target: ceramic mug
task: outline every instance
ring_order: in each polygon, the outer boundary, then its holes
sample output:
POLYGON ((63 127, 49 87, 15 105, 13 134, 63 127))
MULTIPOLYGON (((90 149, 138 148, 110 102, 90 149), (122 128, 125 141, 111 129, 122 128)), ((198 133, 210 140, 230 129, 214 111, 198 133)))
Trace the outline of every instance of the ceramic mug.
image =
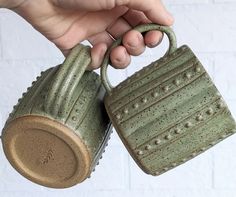
POLYGON ((25 177, 34 182, 48 187, 59 188, 69 187, 81 182, 90 176, 102 154, 111 132, 111 124, 104 107, 103 100, 105 90, 98 75, 94 72, 90 71, 85 71, 91 60, 90 53, 90 48, 80 44, 74 48, 63 64, 49 69, 41 74, 19 101, 10 115, 3 130, 2 137, 3 147, 6 157, 14 168, 25 177))
POLYGON ((111 47, 104 59, 102 66, 101 73, 103 84, 107 91, 105 98, 105 107, 114 127, 131 155, 138 165, 147 173, 155 176, 163 173, 193 158, 232 134, 236 132, 236 127, 235 122, 225 102, 204 68, 198 59, 187 45, 177 48, 175 35, 170 27, 161 26, 154 24, 137 26, 135 30, 143 33, 152 30, 158 30, 165 33, 168 36, 170 44, 168 51, 163 57, 145 67, 115 87, 112 87, 107 76, 107 69, 109 62, 109 56, 111 49, 121 44, 122 39, 117 40, 111 47))

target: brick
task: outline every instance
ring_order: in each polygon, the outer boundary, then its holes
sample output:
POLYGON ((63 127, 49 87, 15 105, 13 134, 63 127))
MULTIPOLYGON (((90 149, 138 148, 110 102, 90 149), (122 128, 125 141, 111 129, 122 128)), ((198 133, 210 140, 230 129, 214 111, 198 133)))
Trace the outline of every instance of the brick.
POLYGON ((236 135, 234 135, 218 145, 215 150, 214 155, 214 184, 215 188, 224 189, 236 189, 236 174, 235 170, 236 166, 236 160, 234 159, 236 156, 235 149, 234 149, 236 141, 236 135))
POLYGON ((236 11, 236 6, 230 6, 227 4, 195 4, 197 5, 169 6, 171 12, 174 13, 175 21, 174 28, 177 38, 179 45, 187 44, 196 51, 203 52, 226 52, 235 51, 234 43, 236 43, 236 23, 233 22, 236 11))
POLYGON ((123 147, 117 146, 108 146, 104 155, 103 154, 103 159, 99 160, 99 165, 96 167, 95 172, 91 174, 91 178, 86 180, 86 181, 79 185, 67 190, 70 191, 70 190, 79 191, 81 190, 90 191, 92 187, 93 190, 116 190, 123 189, 123 190, 127 189, 127 181, 129 181, 125 178, 128 177, 128 168, 127 153, 124 149, 123 147))
MULTIPOLYGON (((235 172, 236 166, 236 159, 235 161, 236 156, 235 147, 236 139, 236 135, 234 134, 225 140, 215 147, 213 151, 214 159, 214 169, 213 167, 214 173, 214 187, 217 189, 236 189, 236 170, 235 172)), ((227 102, 230 109, 235 119, 236 117, 236 100, 232 100, 227 102)))
POLYGON ((0 23, 2 27, 1 30, 1 35, 2 55, 4 59, 23 59, 52 58, 57 58, 62 57, 61 52, 49 41, 43 36, 35 30, 33 29, 31 25, 24 20, 13 12, 7 11, 9 12, 1 12, 0 23))
POLYGON ((5 163, 6 167, 3 174, 2 175, 0 181, 1 179, 0 191, 29 191, 33 192, 42 191, 43 187, 33 183, 20 175, 7 161, 3 162, 5 163))
POLYGON ((4 61, 0 61, 0 71, 1 75, 0 80, 1 87, 0 85, 0 90, 3 96, 1 98, 0 106, 11 106, 15 105, 17 101, 22 95, 22 93, 26 91, 27 87, 31 86, 32 81, 34 81, 41 71, 58 64, 62 62, 60 61, 45 61, 19 60, 14 61, 6 60, 4 61))
MULTIPOLYGON (((69 193, 73 194, 73 193, 88 192, 93 190, 94 191, 102 191, 107 190, 111 191, 122 190, 126 190, 128 185, 127 181, 129 181, 124 177, 128 177, 128 167, 127 154, 123 149, 122 147, 116 146, 110 146, 106 148, 106 151, 95 170, 96 171, 91 174, 91 178, 86 180, 82 183, 70 188, 60 190, 60 193, 64 191, 65 193, 69 193)), ((55 189, 45 188, 42 189, 46 192, 53 192, 54 194, 55 189)))
POLYGON ((235 74, 236 76, 236 71, 235 67, 236 57, 234 53, 230 53, 228 54, 217 54, 214 59, 215 63, 215 82, 218 88, 222 94, 226 99, 234 99, 236 98, 236 94, 235 87, 236 81, 235 74))
MULTIPOLYGON (((96 166, 96 171, 92 173, 91 178, 84 181, 83 183, 67 189, 64 189, 69 192, 90 191, 91 189, 96 190, 105 190, 103 189, 109 190, 126 189, 128 184, 127 181, 129 180, 124 177, 128 177, 127 153, 121 147, 111 146, 107 148, 102 160, 100 160, 100 165, 96 166)), ((1 183, 0 187, 0 191, 47 191, 49 192, 54 190, 35 184, 21 176, 18 172, 16 172, 6 159, 0 158, 3 166, 5 166, 4 170, 1 174, 1 169, 0 172, 1 176, 0 179, 1 183)))
POLYGON ((35 73, 33 67, 31 67, 25 62, 19 62, 3 61, 0 63, 1 65, 0 70, 1 76, 0 81, 1 87, 0 85, 0 90, 2 94, 0 106, 12 106, 17 103, 18 98, 22 96, 21 95, 31 83, 31 82, 35 77, 35 73))
POLYGON ((194 50, 194 53, 202 64, 204 68, 205 68, 207 72, 210 76, 213 81, 214 81, 215 77, 215 73, 214 60, 214 56, 213 58, 211 53, 203 53, 195 52, 194 50))
POLYGON ((227 102, 226 100, 229 110, 230 108, 231 113, 235 120, 236 120, 236 100, 233 100, 227 99, 227 102))

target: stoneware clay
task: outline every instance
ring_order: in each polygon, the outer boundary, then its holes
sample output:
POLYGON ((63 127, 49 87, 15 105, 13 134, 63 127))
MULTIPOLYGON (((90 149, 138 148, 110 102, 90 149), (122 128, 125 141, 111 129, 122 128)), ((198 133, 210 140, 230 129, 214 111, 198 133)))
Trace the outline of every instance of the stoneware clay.
POLYGON ((72 186, 86 179, 94 169, 103 152, 111 131, 111 125, 103 103, 103 98, 105 94, 105 90, 101 83, 100 77, 95 72, 89 71, 85 71, 91 60, 90 55, 90 48, 82 45, 79 45, 72 50, 69 56, 62 65, 49 69, 41 74, 19 101, 10 115, 3 130, 2 137, 3 147, 6 157, 14 168, 21 174, 33 182, 49 187, 58 188, 63 188, 72 186))
POLYGON ((109 61, 109 53, 112 48, 121 44, 121 39, 116 41, 107 53, 102 66, 101 72, 103 83, 107 91, 105 98, 105 106, 112 123, 130 154, 143 171, 152 175, 159 175, 193 158, 232 134, 236 132, 236 125, 222 97, 216 88, 203 66, 188 46, 183 46, 177 49, 175 36, 171 28, 167 27, 151 24, 147 25, 139 26, 135 29, 141 32, 153 30, 158 30, 166 33, 169 39, 170 43, 169 49, 163 57, 147 66, 113 88, 110 83, 107 76, 107 68, 109 61))

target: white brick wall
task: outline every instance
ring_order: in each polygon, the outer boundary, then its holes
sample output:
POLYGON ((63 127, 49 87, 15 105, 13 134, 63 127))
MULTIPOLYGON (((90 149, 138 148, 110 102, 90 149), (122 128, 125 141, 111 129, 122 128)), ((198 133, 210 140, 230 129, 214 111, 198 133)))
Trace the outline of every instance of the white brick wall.
MULTIPOLYGON (((152 177, 144 174, 132 160, 118 138, 117 134, 113 133, 112 139, 104 157, 90 179, 81 184, 69 189, 61 190, 48 189, 37 185, 30 182, 18 174, 9 164, 0 147, 0 197, 6 197, 57 196, 109 197, 132 196, 141 197, 148 196, 171 197, 236 197, 236 135, 226 140, 205 153, 177 168, 159 177, 152 177)), ((236 118, 236 46, 236 0, 166 0, 167 6, 174 15, 176 21, 174 27, 180 45, 187 43, 195 52, 208 71, 225 98, 232 112, 236 118)), ((0 90, 1 94, 0 101, 0 130, 8 115, 18 98, 40 71, 63 61, 63 57, 56 48, 22 19, 8 10, 0 9, 0 90)), ((120 81, 145 65, 159 57, 168 46, 165 40, 162 46, 152 50, 148 49, 141 57, 133 58, 132 64, 128 69, 120 71, 110 70, 110 75, 114 84, 120 81)))

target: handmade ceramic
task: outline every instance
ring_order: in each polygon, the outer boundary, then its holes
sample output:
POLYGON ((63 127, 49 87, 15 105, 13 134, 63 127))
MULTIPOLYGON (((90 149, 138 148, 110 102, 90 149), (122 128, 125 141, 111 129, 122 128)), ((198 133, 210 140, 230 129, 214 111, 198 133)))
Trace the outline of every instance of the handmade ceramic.
POLYGON ((105 111, 103 100, 105 90, 101 83, 100 77, 94 72, 85 70, 90 62, 90 48, 81 45, 74 48, 69 56, 62 65, 49 69, 41 74, 28 90, 19 101, 7 121, 2 134, 3 148, 7 158, 11 164, 17 171, 30 180, 34 182, 48 187, 59 188, 69 187, 85 180, 95 168, 107 142, 111 131, 111 125, 108 117, 105 111))
POLYGON ((167 34, 170 42, 169 50, 163 57, 147 66, 130 77, 121 83, 116 87, 112 87, 107 77, 107 68, 109 61, 109 54, 112 48, 121 44, 121 39, 116 41, 106 55, 101 70, 102 79, 107 92, 105 99, 105 106, 109 116, 116 130, 132 157, 145 172, 152 175, 159 175, 193 158, 232 134, 236 132, 236 125, 223 99, 204 68, 200 62, 188 46, 183 46, 177 49, 175 36, 171 28, 153 24, 136 27, 135 29, 143 33, 150 30, 158 30, 167 34))

